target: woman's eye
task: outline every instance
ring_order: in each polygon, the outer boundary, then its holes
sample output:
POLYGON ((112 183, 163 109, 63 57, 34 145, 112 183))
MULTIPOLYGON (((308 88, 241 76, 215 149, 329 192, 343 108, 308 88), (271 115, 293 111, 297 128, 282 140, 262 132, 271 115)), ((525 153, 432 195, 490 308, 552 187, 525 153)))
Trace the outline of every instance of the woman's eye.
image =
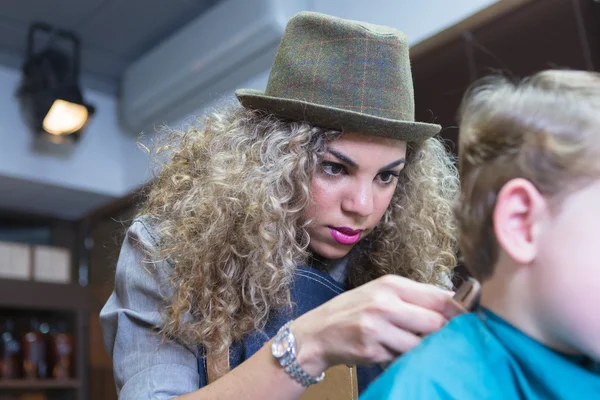
POLYGON ((323 162, 322 164, 322 168, 325 173, 329 175, 336 176, 341 174, 345 172, 345 168, 343 165, 331 162, 323 162))
POLYGON ((379 175, 382 183, 389 184, 393 182, 395 177, 398 177, 398 174, 393 172, 383 172, 379 175))

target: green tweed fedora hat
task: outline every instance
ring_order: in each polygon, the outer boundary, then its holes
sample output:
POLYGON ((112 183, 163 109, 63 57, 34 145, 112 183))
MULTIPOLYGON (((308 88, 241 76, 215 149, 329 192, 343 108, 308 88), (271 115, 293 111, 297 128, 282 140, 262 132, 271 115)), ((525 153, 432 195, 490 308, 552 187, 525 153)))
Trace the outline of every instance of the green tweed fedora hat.
POLYGON ((435 124, 415 122, 413 83, 409 57, 409 45, 405 34, 393 28, 338 18, 314 12, 302 12, 293 16, 287 24, 270 73, 266 91, 242 89, 236 91, 236 96, 244 107, 266 111, 284 119, 309 122, 313 125, 328 129, 369 134, 403 140, 409 142, 418 142, 437 134, 442 127, 435 124))

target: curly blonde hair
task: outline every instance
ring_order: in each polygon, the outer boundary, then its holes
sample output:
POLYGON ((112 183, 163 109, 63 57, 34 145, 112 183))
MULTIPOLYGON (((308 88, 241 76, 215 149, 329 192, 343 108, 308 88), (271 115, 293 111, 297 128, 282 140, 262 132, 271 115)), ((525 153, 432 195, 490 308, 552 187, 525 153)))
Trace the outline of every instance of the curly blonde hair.
MULTIPOLYGON (((342 133, 315 127, 303 122, 285 122, 263 112, 250 110, 237 105, 212 112, 206 119, 180 131, 170 129, 154 148, 154 157, 163 160, 140 213, 151 220, 160 238, 158 253, 151 256, 169 260, 169 279, 174 291, 165 307, 163 333, 186 343, 204 345, 207 352, 219 352, 254 329, 261 329, 272 311, 290 305, 290 285, 296 265, 307 264, 309 239, 304 216, 311 203, 310 183, 329 142, 342 133)), ((454 163, 439 139, 432 138, 419 145, 410 144, 407 154, 407 165, 401 176, 391 204, 379 225, 353 252, 349 265, 349 285, 354 287, 384 274, 398 274, 418 281, 446 285, 455 261, 455 227, 452 215, 452 206, 458 191, 458 179, 454 163)))

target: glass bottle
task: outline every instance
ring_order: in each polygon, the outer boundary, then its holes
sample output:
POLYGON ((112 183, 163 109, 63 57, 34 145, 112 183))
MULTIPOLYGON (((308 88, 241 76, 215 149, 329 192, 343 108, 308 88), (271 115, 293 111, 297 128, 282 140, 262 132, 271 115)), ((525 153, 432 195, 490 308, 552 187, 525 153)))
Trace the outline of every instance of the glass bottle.
POLYGON ((16 334, 14 322, 12 319, 6 319, 1 336, 1 351, 2 357, 0 361, 0 375, 2 379, 16 379, 20 377, 20 360, 21 346, 16 334))
POLYGON ((52 363, 52 377, 56 379, 67 379, 72 376, 73 354, 73 340, 72 335, 67 331, 66 323, 62 322, 58 322, 51 335, 50 348, 52 363))
POLYGON ((48 333, 48 324, 42 323, 41 325, 37 319, 32 319, 30 322, 30 329, 23 337, 23 365, 24 377, 28 379, 43 379, 48 377, 47 358, 47 346, 45 333, 48 333))

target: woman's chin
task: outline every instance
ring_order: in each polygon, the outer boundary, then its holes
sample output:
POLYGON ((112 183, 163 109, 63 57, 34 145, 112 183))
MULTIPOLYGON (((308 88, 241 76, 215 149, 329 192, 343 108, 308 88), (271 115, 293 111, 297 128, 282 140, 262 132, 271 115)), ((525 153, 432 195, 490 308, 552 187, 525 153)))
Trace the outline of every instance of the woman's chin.
POLYGON ((320 243, 312 244, 309 247, 311 251, 326 259, 339 259, 345 257, 349 253, 353 246, 342 245, 338 244, 320 243))

